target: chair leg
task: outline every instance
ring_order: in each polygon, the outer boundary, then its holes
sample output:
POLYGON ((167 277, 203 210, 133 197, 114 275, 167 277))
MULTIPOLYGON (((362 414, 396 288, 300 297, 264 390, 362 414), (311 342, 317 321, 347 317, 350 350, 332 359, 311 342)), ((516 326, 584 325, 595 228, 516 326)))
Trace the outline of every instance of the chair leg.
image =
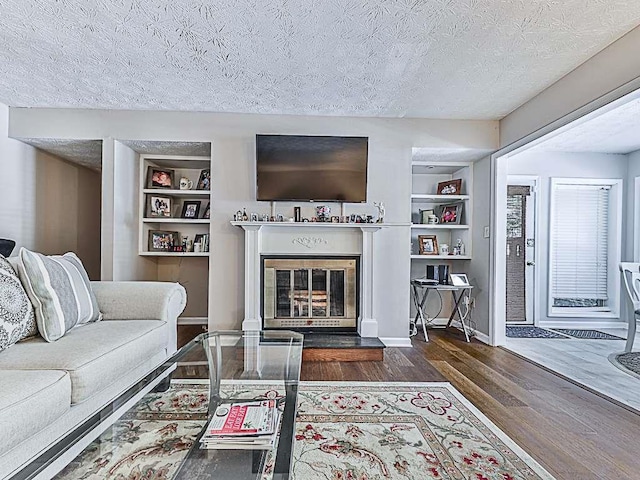
POLYGON ((635 315, 629 318, 628 333, 627 340, 625 348, 625 352, 627 353, 631 352, 634 343, 636 332, 636 323, 637 319, 635 315))

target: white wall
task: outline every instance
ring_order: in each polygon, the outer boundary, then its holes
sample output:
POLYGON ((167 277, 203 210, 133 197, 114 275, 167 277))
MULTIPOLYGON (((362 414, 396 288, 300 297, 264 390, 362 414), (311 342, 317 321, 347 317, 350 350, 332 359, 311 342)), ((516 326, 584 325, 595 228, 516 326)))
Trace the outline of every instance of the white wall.
POLYGON ((640 262, 640 237, 636 236, 634 229, 637 228, 640 236, 640 211, 636 211, 636 194, 635 187, 636 177, 640 177, 640 150, 639 150, 628 155, 627 192, 627 226, 627 247, 625 251, 625 260, 628 261, 640 262))
POLYGON ((506 146, 551 123, 624 85, 609 101, 640 87, 638 79, 640 74, 640 26, 639 26, 597 54, 501 120, 500 125, 500 147, 506 146))
POLYGON ((484 227, 490 225, 491 204, 490 200, 491 184, 491 157, 486 157, 474 163, 473 168, 473 175, 474 181, 472 195, 474 199, 473 206, 473 229, 472 233, 473 258, 469 263, 468 275, 470 282, 474 287, 473 296, 475 300, 475 306, 472 313, 472 319, 478 332, 488 336, 490 331, 489 320, 490 259, 490 238, 484 238, 484 227))
MULTIPOLYGON (((626 198, 628 160, 627 155, 591 153, 576 153, 531 151, 515 155, 508 160, 508 175, 527 175, 538 176, 540 180, 538 190, 540 210, 537 220, 539 224, 537 245, 540 262, 536 265, 540 288, 538 298, 539 302, 535 305, 535 313, 536 319, 542 322, 559 322, 563 320, 556 317, 548 317, 548 299, 550 215, 550 186, 552 177, 624 179, 623 198, 626 198)), ((626 242, 626 202, 623 202, 622 251, 624 256, 626 242)))
MULTIPOLYGON (((234 212, 245 207, 248 212, 269 213, 269 203, 255 201, 255 133, 266 133, 369 136, 369 166, 368 205, 347 205, 347 212, 374 213, 373 201, 383 201, 386 206, 386 221, 392 223, 409 223, 409 202, 411 187, 411 161, 412 147, 471 148, 496 149, 498 142, 497 121, 454 121, 402 119, 255 115, 172 112, 104 111, 60 109, 11 109, 11 131, 13 135, 60 138, 106 138, 134 140, 194 141, 212 142, 212 177, 213 199, 211 209, 210 309, 210 328, 239 328, 244 316, 243 307, 244 269, 243 231, 229 223, 234 212)), ((376 233, 375 246, 378 261, 375 267, 375 314, 379 323, 379 337, 405 339, 408 335, 410 260, 410 232, 408 227, 392 227, 376 233)), ((118 208, 137 212, 134 198, 126 197, 118 208), (123 205, 130 199, 132 204, 123 205)), ((282 204, 282 212, 292 216, 292 204, 282 204)))
POLYGON ((73 250, 81 258, 91 279, 100 279, 100 173, 76 165, 8 137, 8 108, 0 103, 0 191, 0 238, 8 238, 17 241, 15 253, 21 246, 47 254, 59 254, 73 250))

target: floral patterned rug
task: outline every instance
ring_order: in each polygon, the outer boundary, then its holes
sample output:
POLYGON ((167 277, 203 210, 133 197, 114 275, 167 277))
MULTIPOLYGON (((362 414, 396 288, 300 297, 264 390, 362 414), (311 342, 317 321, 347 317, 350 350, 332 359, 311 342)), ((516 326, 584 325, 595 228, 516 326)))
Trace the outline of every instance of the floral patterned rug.
MULTIPOLYGON (((504 480, 553 479, 546 471, 493 424, 448 383, 372 383, 302 382, 300 386, 293 464, 293 478, 297 480, 316 479, 336 480, 431 479, 504 480)), ((131 411, 105 432, 55 478, 59 480, 170 480, 204 424, 208 398, 207 384, 174 382, 166 393, 150 393, 131 411)), ((254 396, 257 390, 267 399, 283 394, 271 385, 254 383, 236 383, 232 387, 237 398, 254 396)))

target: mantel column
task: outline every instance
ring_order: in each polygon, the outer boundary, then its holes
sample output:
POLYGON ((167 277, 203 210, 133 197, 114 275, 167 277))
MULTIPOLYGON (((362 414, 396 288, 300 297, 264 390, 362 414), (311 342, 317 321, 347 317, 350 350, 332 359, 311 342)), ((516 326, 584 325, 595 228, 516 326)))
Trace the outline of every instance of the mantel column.
POLYGON ((374 316, 373 308, 374 298, 373 294, 374 290, 374 233, 382 227, 370 225, 360 227, 362 231, 362 238, 361 287, 361 303, 360 316, 358 324, 358 332, 361 337, 378 337, 378 323, 374 316))
POLYGON ((260 287, 260 277, 261 225, 243 225, 245 232, 245 287, 244 310, 244 319, 242 326, 242 330, 262 330, 262 320, 260 312, 260 300, 261 296, 260 287))

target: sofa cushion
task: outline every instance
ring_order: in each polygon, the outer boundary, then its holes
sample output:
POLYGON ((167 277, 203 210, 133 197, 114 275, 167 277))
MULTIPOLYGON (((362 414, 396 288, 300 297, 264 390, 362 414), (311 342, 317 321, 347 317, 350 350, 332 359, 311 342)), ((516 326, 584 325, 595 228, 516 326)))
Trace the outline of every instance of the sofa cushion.
POLYGON ((53 370, 34 370, 30 371, 14 370, 0 370, 0 422, 2 434, 0 438, 0 455, 11 449, 17 444, 35 434, 64 414, 70 408, 71 398, 71 384, 69 375, 65 371, 53 370))
POLYGON ((88 324, 73 329, 56 342, 48 343, 41 338, 37 337, 20 342, 0 354, 0 369, 16 369, 35 370, 48 369, 63 370, 69 373, 72 387, 71 396, 72 404, 80 403, 116 381, 133 366, 137 365, 161 351, 166 351, 168 323, 157 320, 128 320, 126 321, 106 321, 88 324))
POLYGON ((17 275, 9 261, 0 255, 0 351, 25 338, 37 334, 37 329, 33 307, 17 275))
POLYGON ((34 307, 39 332, 45 340, 52 342, 62 337, 68 331, 78 325, 100 320, 101 316, 95 296, 92 291, 90 281, 80 259, 74 253, 68 253, 62 256, 47 256, 21 248, 19 254, 20 261, 18 271, 22 283, 34 307))

